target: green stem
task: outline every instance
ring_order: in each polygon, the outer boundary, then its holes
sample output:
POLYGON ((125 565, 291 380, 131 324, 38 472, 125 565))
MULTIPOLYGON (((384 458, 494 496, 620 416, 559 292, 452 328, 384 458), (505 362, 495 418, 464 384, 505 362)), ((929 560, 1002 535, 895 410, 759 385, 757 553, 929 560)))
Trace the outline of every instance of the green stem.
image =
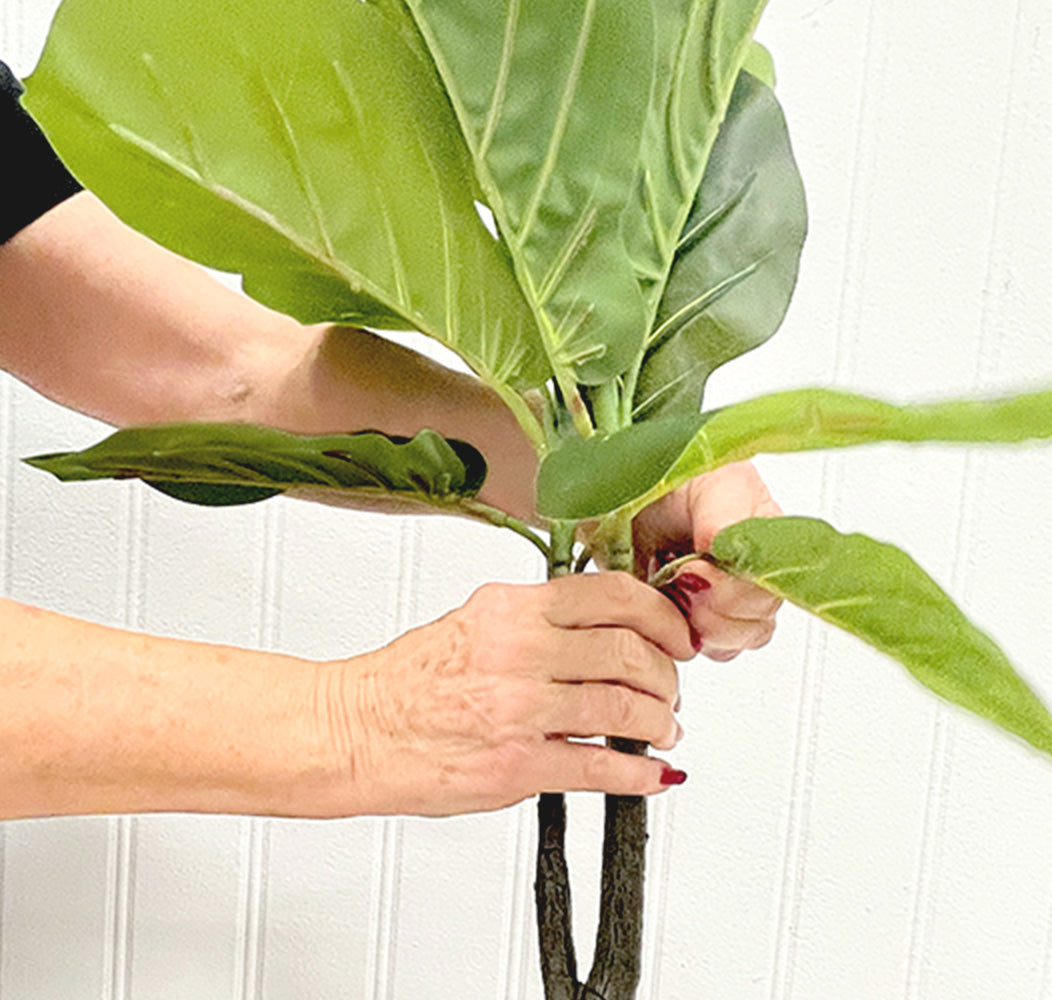
MULTIPOLYGON (((647 813, 645 801, 641 797, 607 796, 605 802, 605 817, 599 924, 597 932, 593 964, 586 984, 590 995, 600 996, 607 1000, 632 1000, 638 987, 642 956, 642 930, 647 829, 647 813)), ((615 515, 616 519, 604 534, 608 540, 605 561, 608 569, 632 572, 634 568, 631 518, 615 515)), ((642 755, 647 752, 646 742, 611 738, 607 743, 617 751, 642 755)))
POLYGON ((472 499, 460 499, 455 506, 462 512, 496 526, 507 528, 525 538, 540 550, 547 560, 550 555, 550 548, 541 537, 529 528, 525 523, 502 510, 472 499))
POLYGON ((508 386, 494 383, 492 387, 513 414, 539 456, 545 454, 548 448, 548 439, 540 422, 524 396, 508 386))
POLYGON ((623 416, 621 407, 620 386, 617 381, 610 381, 595 388, 590 395, 595 415, 597 429, 606 434, 611 434, 623 427, 623 416))
MULTIPOLYGON (((538 799, 538 820, 539 828, 535 882, 534 887, 542 979, 546 1000, 578 1000, 582 985, 577 979, 577 966, 573 939, 570 885, 565 853, 565 800, 563 794, 543 793, 538 799)), ((567 575, 571 570, 576 522, 556 521, 551 524, 551 544, 548 559, 548 577, 553 579, 567 575)))

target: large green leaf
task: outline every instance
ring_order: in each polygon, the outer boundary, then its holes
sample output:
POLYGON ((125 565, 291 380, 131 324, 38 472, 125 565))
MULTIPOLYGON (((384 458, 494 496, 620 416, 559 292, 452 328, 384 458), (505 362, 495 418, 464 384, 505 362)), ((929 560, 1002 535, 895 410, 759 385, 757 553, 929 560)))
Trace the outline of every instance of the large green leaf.
POLYGON ((247 292, 301 320, 419 329, 448 344, 493 385, 539 385, 550 373, 532 313, 515 280, 505 248, 486 231, 474 206, 471 159, 432 65, 371 5, 345 0, 123 0, 117 3, 65 0, 56 17, 40 64, 27 82, 27 104, 75 173, 132 225, 186 256, 243 276, 247 292))
POLYGON ((669 413, 698 413, 707 377, 719 366, 767 341, 782 322, 794 289, 807 223, 803 186, 795 162, 782 112, 772 91, 749 73, 742 72, 709 160, 699 192, 681 236, 634 395, 634 419, 642 420, 669 413))
POLYGON ((613 3, 602 0, 462 0, 406 0, 405 4, 427 44, 453 104, 474 159, 477 176, 513 258, 519 279, 536 313, 553 365, 584 383, 601 382, 627 369, 641 348, 646 312, 633 264, 620 237, 620 214, 632 188, 650 97, 655 45, 651 3, 613 3))
POLYGON ((767 0, 655 0, 651 5, 654 13, 656 41, 654 84, 640 152, 633 197, 623 212, 622 227, 646 300, 649 330, 656 314, 680 238, 699 189, 707 163, 743 64, 750 59, 769 65, 750 40, 767 0))
POLYGON ((1052 753, 1052 716, 1012 667, 1002 650, 984 633, 974 626, 930 577, 902 550, 860 534, 843 535, 823 521, 798 517, 748 520, 725 529, 714 539, 712 554, 723 568, 853 634, 902 663, 922 683, 938 695, 993 722, 1045 752, 1052 753))
POLYGON ((593 518, 618 508, 634 514, 696 475, 763 453, 781 453, 838 448, 882 442, 1017 443, 1052 437, 1052 389, 989 400, 952 400, 928 405, 896 405, 872 398, 826 389, 803 389, 770 394, 693 417, 668 417, 637 424, 611 436, 567 441, 543 460, 538 479, 538 510, 547 517, 565 519, 593 518))
POLYGON ((445 439, 431 430, 420 431, 414 438, 391 437, 378 432, 316 436, 301 436, 254 425, 189 423, 124 429, 85 450, 36 456, 25 461, 66 481, 137 478, 183 501, 213 506, 252 503, 284 492, 336 502, 342 497, 360 501, 393 497, 406 503, 453 509, 473 499, 484 481, 487 468, 481 455, 468 443, 445 439))

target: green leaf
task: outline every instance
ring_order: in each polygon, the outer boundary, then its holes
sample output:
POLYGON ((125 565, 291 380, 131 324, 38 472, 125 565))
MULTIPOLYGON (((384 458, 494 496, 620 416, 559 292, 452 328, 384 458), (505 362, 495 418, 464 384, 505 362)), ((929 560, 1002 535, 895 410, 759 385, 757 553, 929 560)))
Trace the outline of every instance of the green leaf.
POLYGON ((801 607, 847 631, 901 662, 917 680, 941 697, 991 721, 1047 753, 1052 753, 1052 716, 1015 671, 1000 648, 969 621, 937 584, 902 550, 860 534, 843 535, 821 520, 794 517, 746 520, 721 531, 715 538, 711 552, 723 569, 801 607))
POLYGON ((611 436, 568 442, 544 458, 538 478, 538 510, 548 518, 589 519, 619 508, 632 515, 696 475, 763 453, 783 453, 848 447, 890 441, 909 443, 1017 443, 1052 438, 1052 389, 989 400, 955 400, 923 405, 896 405, 872 398, 826 389, 803 389, 770 394, 693 417, 668 417, 636 424, 611 436), (679 453, 662 474, 658 469, 671 453, 679 453))
POLYGON ((627 369, 640 349, 646 323, 642 295, 619 232, 621 210, 631 191, 650 95, 655 33, 650 3, 610 3, 599 0, 462 0, 458 3, 406 0, 405 4, 427 43, 457 114, 475 165, 475 172, 509 248, 519 280, 534 310, 553 366, 586 383, 602 382, 627 369))
POLYGON ((393 437, 377 432, 315 436, 302 436, 253 425, 188 423, 123 429, 86 450, 36 456, 25 461, 66 481, 137 478, 180 500, 214 506, 250 503, 285 492, 336 502, 343 496, 363 500, 385 497, 446 509, 455 508, 475 497, 485 479, 486 467, 482 456, 468 443, 446 439, 427 429, 412 438, 393 437))
POLYGON ((776 88, 777 78, 773 58, 769 50, 754 39, 750 46, 742 69, 755 77, 772 90, 776 88))
POLYGON ((504 247, 488 233, 475 210, 471 160, 434 68, 384 14, 370 5, 346 0, 126 0, 119 4, 65 0, 56 17, 39 66, 27 82, 27 105, 76 175, 127 222, 180 253, 225 271, 239 272, 250 295, 301 320, 418 329, 451 346, 490 384, 523 388, 540 384, 551 374, 531 310, 519 289, 504 247))
POLYGON ((677 244, 698 192, 707 163, 743 64, 754 48, 750 40, 767 0, 657 0, 653 4, 657 43, 654 82, 632 198, 623 212, 622 227, 647 302, 648 330, 652 327, 676 251, 677 244))
POLYGON ((807 225, 804 192, 781 109, 771 90, 746 71, 739 76, 728 111, 709 159, 700 190, 682 233, 634 394, 634 420, 672 413, 698 413, 706 380, 716 368, 767 341, 780 326, 792 296, 807 225))
POLYGON ((587 439, 568 437, 543 458, 539 468, 537 486, 538 510, 543 516, 555 519, 574 520, 594 517, 618 509, 659 482, 697 433, 699 417, 695 416, 658 418, 640 423, 609 436, 597 435, 587 439))

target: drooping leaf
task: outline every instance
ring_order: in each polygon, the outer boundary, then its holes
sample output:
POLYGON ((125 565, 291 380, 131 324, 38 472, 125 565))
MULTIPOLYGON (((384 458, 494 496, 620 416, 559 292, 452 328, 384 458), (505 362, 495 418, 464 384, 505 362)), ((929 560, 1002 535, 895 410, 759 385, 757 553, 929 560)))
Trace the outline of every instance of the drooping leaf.
POLYGON ((73 171, 127 222, 178 252, 222 270, 241 273, 250 295, 303 321, 418 329, 452 346, 487 382, 525 387, 541 384, 550 372, 531 311, 515 280, 506 251, 486 230, 474 207, 471 160, 435 71, 372 5, 344 0, 125 0, 118 4, 65 0, 56 17, 39 66, 27 81, 27 104, 73 171))
POLYGON ((848 447, 882 442, 1017 443, 1052 438, 1052 389, 987 400, 954 400, 922 405, 897 405, 855 394, 823 389, 803 389, 770 394, 693 417, 667 417, 634 425, 611 436, 568 441, 543 459, 538 480, 538 510, 547 517, 566 519, 591 518, 619 508, 632 515, 696 475, 763 453, 783 453, 848 447), (658 467, 675 451, 679 455, 662 474, 658 467))
POLYGON ((740 73, 728 111, 710 156, 698 195, 679 239, 674 260, 634 394, 634 420, 672 413, 698 413, 706 380, 716 368, 767 341, 781 324, 792 296, 807 225, 804 192, 781 109, 772 91, 749 73, 740 73))
POLYGON ((633 194, 623 213, 622 228, 647 303, 648 331, 653 324, 676 251, 676 247, 696 197, 708 159, 730 101, 740 70, 753 51, 751 39, 767 0, 653 0, 656 48, 654 81, 633 194))
POLYGON ((458 3, 406 0, 405 5, 425 39, 457 114, 483 191, 513 258, 520 282, 535 311, 553 364, 584 383, 601 382, 627 369, 640 349, 645 326, 644 305, 633 264, 619 235, 620 213, 632 187, 649 103, 654 55, 654 27, 651 3, 610 3, 599 0, 462 0, 458 3))
POLYGON ((860 534, 843 535, 821 520, 794 517, 746 520, 723 530, 714 540, 712 554, 725 569, 851 633, 902 663, 916 679, 940 696, 991 721, 1047 753, 1052 753, 1052 717, 993 640, 971 623, 948 596, 904 551, 860 534))
POLYGON ((252 503, 284 492, 337 502, 341 496, 363 500, 394 497, 403 502, 450 509, 476 496, 486 476, 486 464, 473 446, 424 429, 411 439, 374 432, 315 436, 302 436, 253 425, 188 423, 123 429, 83 451, 36 456, 25 461, 66 481, 137 478, 179 500, 213 506, 252 503))

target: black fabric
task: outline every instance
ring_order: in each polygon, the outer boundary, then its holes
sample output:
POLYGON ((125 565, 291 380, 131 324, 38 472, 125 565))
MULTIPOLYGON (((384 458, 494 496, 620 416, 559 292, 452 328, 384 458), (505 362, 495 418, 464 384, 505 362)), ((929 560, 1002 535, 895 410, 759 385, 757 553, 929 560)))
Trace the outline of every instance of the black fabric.
POLYGON ((22 106, 19 99, 23 89, 6 64, 0 61, 0 244, 4 243, 19 231, 56 205, 82 188, 63 165, 38 127, 22 106))

